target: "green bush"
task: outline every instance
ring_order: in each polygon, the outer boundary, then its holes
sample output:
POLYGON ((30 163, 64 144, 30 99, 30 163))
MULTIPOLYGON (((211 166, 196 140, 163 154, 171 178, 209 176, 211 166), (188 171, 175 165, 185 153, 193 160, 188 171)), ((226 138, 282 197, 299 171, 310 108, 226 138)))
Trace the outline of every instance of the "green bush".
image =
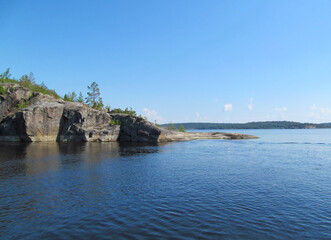
POLYGON ((66 94, 65 94, 63 98, 64 101, 73 102, 75 102, 77 97, 76 93, 74 92, 66 94))
POLYGON ((121 125, 121 122, 118 120, 111 120, 110 123, 110 125, 121 125))
POLYGON ((6 91, 1 85, 0 87, 0 95, 4 95, 6 92, 6 91))
POLYGON ((182 124, 179 129, 180 132, 186 132, 186 130, 184 126, 182 124))
POLYGON ((43 94, 52 96, 56 98, 61 98, 54 90, 48 89, 44 83, 39 84, 35 83, 33 74, 31 73, 28 75, 24 75, 18 80, 11 78, 11 74, 9 73, 10 69, 8 68, 4 73, 0 74, 0 83, 15 83, 21 85, 19 86, 25 87, 29 89, 34 92, 38 92, 43 94))
POLYGON ((118 113, 127 114, 132 116, 136 116, 136 111, 134 111, 130 106, 130 109, 126 108, 123 110, 119 108, 112 109, 110 112, 111 113, 118 113))
POLYGON ((176 126, 172 123, 169 123, 167 127, 165 128, 169 130, 176 131, 177 130, 176 126))
POLYGON ((24 101, 26 102, 22 101, 20 102, 19 102, 17 106, 19 109, 20 110, 21 110, 29 106, 29 101, 24 101))

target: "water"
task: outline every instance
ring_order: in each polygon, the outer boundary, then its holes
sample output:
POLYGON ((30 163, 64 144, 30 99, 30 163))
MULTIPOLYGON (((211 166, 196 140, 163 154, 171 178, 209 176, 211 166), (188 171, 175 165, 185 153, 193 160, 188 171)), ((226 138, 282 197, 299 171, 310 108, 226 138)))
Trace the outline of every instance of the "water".
POLYGON ((261 138, 254 140, 207 140, 180 142, 161 145, 120 145, 116 143, 78 143, 68 144, 46 143, 18 144, 0 143, 0 239, 178 239, 331 239, 331 129, 313 130, 228 130, 232 132, 239 132, 257 135, 261 138))

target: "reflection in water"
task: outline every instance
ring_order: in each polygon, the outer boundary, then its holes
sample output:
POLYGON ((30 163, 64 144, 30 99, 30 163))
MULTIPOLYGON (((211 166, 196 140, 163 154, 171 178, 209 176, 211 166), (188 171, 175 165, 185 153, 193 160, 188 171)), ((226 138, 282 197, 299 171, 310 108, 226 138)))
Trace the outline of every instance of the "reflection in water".
POLYGON ((120 155, 123 156, 133 156, 137 154, 144 154, 153 153, 157 153, 162 151, 159 147, 159 146, 163 146, 169 143, 148 142, 121 142, 119 143, 120 149, 120 155))
MULTIPOLYGON (((330 239, 330 191, 331 148, 325 144, 282 144, 286 142, 294 142, 292 138, 293 134, 301 131, 280 131, 277 136, 273 130, 269 135, 253 141, 222 141, 214 140, 181 142, 164 146, 156 144, 108 143, 62 143, 0 144, 0 239, 161 239, 165 238, 182 239, 330 239)), ((330 131, 325 131, 331 139, 330 131)))
POLYGON ((143 154, 156 153, 160 151, 160 144, 156 143, 120 143, 116 142, 106 143, 86 143, 82 142, 62 143, 47 142, 45 143, 0 143, 0 150, 1 154, 0 159, 0 176, 14 176, 17 174, 24 174, 28 175, 50 171, 56 171, 64 165, 77 164, 91 164, 96 163, 103 159, 113 159, 125 156, 133 156, 137 154, 143 154))

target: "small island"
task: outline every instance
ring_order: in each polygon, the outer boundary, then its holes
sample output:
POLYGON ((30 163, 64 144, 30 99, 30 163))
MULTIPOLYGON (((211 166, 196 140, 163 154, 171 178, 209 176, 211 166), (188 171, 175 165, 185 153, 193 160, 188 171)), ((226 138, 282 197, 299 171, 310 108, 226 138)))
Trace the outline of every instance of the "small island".
POLYGON ((206 139, 250 139, 257 138, 257 136, 234 133, 208 132, 187 132, 164 128, 150 122, 145 118, 141 116, 137 116, 135 111, 127 109, 123 110, 119 109, 110 109, 110 107, 104 107, 99 91, 97 83, 93 82, 88 88, 89 90, 88 95, 85 99, 81 93, 77 96, 74 92, 66 94, 62 99, 54 90, 48 89, 44 83, 40 84, 35 83, 33 75, 24 75, 18 80, 10 77, 9 68, 5 73, 0 74, 0 141, 5 142, 110 142, 118 141, 121 142, 163 142, 206 139))

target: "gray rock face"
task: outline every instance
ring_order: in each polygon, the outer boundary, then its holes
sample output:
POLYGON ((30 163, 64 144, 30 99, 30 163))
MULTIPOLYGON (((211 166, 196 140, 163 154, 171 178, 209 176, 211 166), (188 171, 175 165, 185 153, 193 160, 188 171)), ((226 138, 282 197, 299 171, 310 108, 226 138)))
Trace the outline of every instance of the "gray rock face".
POLYGON ((15 112, 20 101, 27 101, 31 95, 32 93, 30 90, 19 86, 18 84, 4 83, 0 84, 8 91, 5 95, 0 95, 0 121, 5 118, 5 117, 11 113, 15 112))
POLYGON ((46 95, 40 94, 34 94, 30 101, 30 105, 26 108, 15 112, 2 120, 0 124, 0 141, 59 141, 63 142, 70 141, 116 141, 119 133, 119 126, 114 125, 110 125, 110 116, 105 112, 95 110, 87 105, 79 103, 66 102, 62 100, 58 100, 46 95))
POLYGON ((162 130, 150 122, 143 119, 143 118, 135 116, 131 116, 126 114, 110 114, 110 116, 112 120, 116 120, 121 122, 120 132, 119 136, 118 141, 125 142, 154 142, 159 141, 159 138, 162 133, 162 130))

